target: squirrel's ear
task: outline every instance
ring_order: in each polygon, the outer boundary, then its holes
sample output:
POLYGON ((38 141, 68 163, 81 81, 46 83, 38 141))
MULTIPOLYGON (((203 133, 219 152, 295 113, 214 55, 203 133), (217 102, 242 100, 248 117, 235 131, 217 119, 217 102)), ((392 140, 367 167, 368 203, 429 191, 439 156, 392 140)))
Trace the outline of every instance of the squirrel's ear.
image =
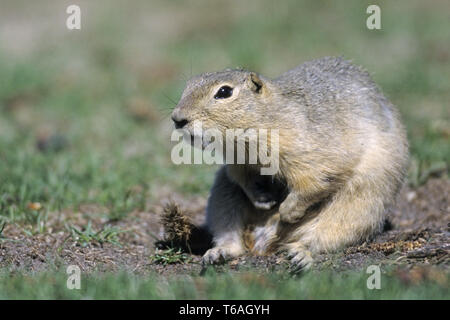
POLYGON ((249 85, 252 91, 253 91, 256 93, 262 93, 263 90, 265 85, 264 84, 263 80, 259 77, 259 75, 253 72, 251 72, 248 78, 249 85))

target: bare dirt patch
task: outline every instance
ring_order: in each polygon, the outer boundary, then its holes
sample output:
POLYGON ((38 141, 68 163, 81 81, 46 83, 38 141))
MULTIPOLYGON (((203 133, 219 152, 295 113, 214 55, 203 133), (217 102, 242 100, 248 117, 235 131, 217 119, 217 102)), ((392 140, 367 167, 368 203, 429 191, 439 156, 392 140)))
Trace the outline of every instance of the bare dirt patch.
MULTIPOLYGON (((155 272, 165 274, 183 273, 196 274, 201 273, 200 252, 206 248, 183 248, 194 253, 181 263, 163 264, 151 259, 155 251, 155 244, 159 240, 170 240, 172 235, 178 232, 185 233, 181 237, 190 237, 189 230, 183 230, 183 223, 179 224, 180 229, 174 229, 164 234, 161 221, 181 221, 183 215, 187 217, 192 229, 203 222, 206 199, 197 197, 189 199, 173 195, 161 197, 161 201, 144 212, 133 212, 119 222, 108 221, 104 216, 91 214, 96 211, 95 206, 85 206, 77 212, 69 210, 53 214, 47 223, 45 232, 32 235, 27 230, 27 225, 7 224, 0 236, 0 267, 16 271, 34 271, 56 269, 72 264, 80 266, 83 271, 112 271, 123 269, 139 273, 155 272), (120 245, 95 240, 85 243, 71 235, 67 227, 68 223, 82 230, 90 220, 94 231, 103 230, 107 225, 118 229, 117 239, 120 245), (177 204, 176 210, 163 212, 169 201, 177 204)), ((400 266, 405 270, 425 276, 433 276, 416 268, 426 268, 430 266, 448 271, 450 264, 450 203, 448 197, 450 193, 450 180, 446 177, 431 179, 417 189, 406 187, 401 191, 396 207, 391 210, 386 230, 371 242, 348 248, 343 252, 321 255, 317 258, 316 269, 329 268, 340 270, 357 269, 373 264, 400 266)), ((224 267, 228 270, 252 270, 263 272, 286 270, 288 266, 282 254, 267 257, 243 256, 230 262, 224 267)), ((402 273, 406 280, 413 276, 408 273, 402 273)))

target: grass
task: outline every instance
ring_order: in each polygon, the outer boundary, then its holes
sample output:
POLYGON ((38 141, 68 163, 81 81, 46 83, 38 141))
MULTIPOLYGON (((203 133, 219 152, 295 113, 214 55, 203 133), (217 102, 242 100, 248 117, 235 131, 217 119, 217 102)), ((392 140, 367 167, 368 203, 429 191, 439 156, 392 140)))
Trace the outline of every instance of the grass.
POLYGON ((96 231, 92 228, 91 222, 89 222, 84 230, 79 230, 76 226, 66 225, 66 229, 67 229, 71 237, 75 242, 83 247, 85 247, 91 244, 98 244, 102 245, 105 243, 110 243, 121 247, 118 237, 119 233, 124 232, 118 228, 107 225, 100 230, 96 231))
POLYGON ((169 248, 171 249, 159 250, 161 249, 156 249, 156 251, 154 255, 150 257, 150 262, 157 264, 167 265, 168 264, 172 264, 187 263, 191 262, 191 259, 189 255, 184 253, 179 249, 177 250, 173 248, 169 248))
MULTIPOLYGON (((121 12, 107 10, 116 20, 98 13, 97 22, 86 30, 61 39, 49 32, 48 39, 57 38, 61 41, 56 51, 46 47, 26 53, 26 58, 9 54, 7 44, 0 48, 0 76, 3 84, 0 88, 0 218, 9 221, 46 219, 36 213, 27 211, 28 203, 40 202, 45 209, 40 214, 58 211, 70 207, 76 210, 79 205, 93 203, 108 207, 111 220, 119 220, 132 211, 145 209, 147 202, 157 199, 160 186, 186 194, 206 195, 211 185, 215 166, 175 166, 170 160, 169 132, 171 125, 167 116, 180 95, 183 85, 184 69, 193 68, 192 73, 242 66, 273 76, 305 60, 324 55, 343 55, 367 67, 390 98, 400 109, 409 133, 413 164, 410 174, 410 184, 419 185, 437 170, 449 172, 450 146, 448 142, 450 75, 448 69, 442 68, 449 49, 448 42, 443 42, 449 32, 442 29, 446 16, 436 3, 431 9, 422 8, 419 2, 412 5, 384 4, 384 28, 380 31, 369 31, 363 26, 365 4, 353 1, 345 6, 334 4, 327 8, 305 0, 301 5, 294 1, 275 7, 271 1, 267 1, 268 6, 254 12, 239 7, 243 15, 230 14, 230 21, 221 15, 213 16, 218 27, 204 30, 203 26, 213 23, 206 18, 190 25, 183 32, 183 25, 174 26, 175 38, 155 38, 151 49, 155 56, 146 57, 144 47, 140 52, 125 41, 124 36, 142 36, 133 26, 115 25, 113 21, 124 21, 121 12), (315 17, 330 18, 339 17, 333 28, 317 23, 315 17), (387 59, 389 52, 376 56, 379 46, 388 47, 387 43, 394 46, 391 59, 387 59), (414 41, 413 48, 394 47, 407 40, 414 41), (423 9, 420 29, 416 29, 417 11, 423 9), (89 41, 91 36, 104 39, 101 43, 89 41), (68 62, 74 60, 81 64, 74 69, 68 62), (152 61, 139 63, 140 54, 152 61), (119 28, 121 32, 111 33, 119 28)), ((213 8, 186 5, 186 15, 193 17, 202 16, 213 8)), ((159 15, 177 14, 175 7, 155 1, 154 6, 159 15)), ((146 10, 143 2, 129 10, 146 10)))
POLYGON ((3 233, 3 231, 6 225, 6 223, 2 223, 0 227, 0 240, 4 238, 3 233))
MULTIPOLYGON (((131 212, 146 211, 162 196, 175 192, 188 196, 206 197, 212 183, 216 166, 176 166, 170 160, 170 111, 180 96, 185 81, 191 74, 240 66, 273 77, 304 61, 327 55, 343 55, 366 67, 387 95, 399 108, 408 131, 412 162, 409 177, 410 185, 418 186, 435 174, 447 174, 450 167, 449 127, 450 71, 448 67, 450 52, 449 3, 441 0, 425 7, 420 1, 382 2, 382 31, 370 31, 365 28, 366 10, 371 1, 325 2, 292 0, 281 3, 266 0, 255 4, 210 2, 201 5, 187 2, 139 1, 125 7, 119 2, 104 4, 83 4, 82 8, 87 14, 81 31, 68 32, 55 16, 66 9, 49 2, 23 5, 10 2, 0 13, 1 27, 13 23, 11 17, 19 17, 23 29, 8 28, 11 38, 0 43, 0 240, 5 224, 13 224, 31 236, 48 232, 47 222, 64 211, 79 212, 83 205, 96 205, 93 215, 102 215, 112 225, 128 217, 131 212), (32 9, 36 17, 50 17, 41 21, 27 19, 26 11, 32 9), (31 43, 22 37, 26 32, 39 41, 31 43), (40 204, 40 209, 33 209, 34 202, 40 204)), ((382 291, 367 291, 364 286, 364 276, 357 273, 343 277, 324 274, 319 278, 311 275, 301 279, 287 279, 273 274, 266 279, 255 275, 225 275, 163 281, 157 277, 143 278, 123 273, 117 275, 87 276, 82 291, 68 291, 64 286, 65 274, 44 273, 31 276, 5 273, 0 277, 0 298, 328 298, 439 298, 449 294, 433 284, 408 287, 392 276, 382 291)), ((122 231, 114 226, 96 230, 88 225, 70 225, 62 231, 84 247, 94 243, 118 243, 117 237, 122 231)), ((152 258, 162 264, 186 261, 178 252, 159 252, 152 258)))
POLYGON ((299 278, 293 278, 280 274, 259 275, 254 273, 228 274, 218 274, 212 271, 202 277, 194 276, 181 276, 163 277, 152 275, 143 277, 121 272, 114 274, 109 274, 81 276, 81 290, 70 290, 66 288, 67 275, 63 273, 41 273, 34 275, 13 274, 3 273, 0 277, 0 299, 231 299, 387 299, 450 299, 448 287, 431 280, 425 283, 408 284, 389 274, 382 274, 381 283, 381 289, 367 289, 367 274, 362 271, 342 274, 327 272, 320 273, 320 277, 313 273, 309 273, 299 278))

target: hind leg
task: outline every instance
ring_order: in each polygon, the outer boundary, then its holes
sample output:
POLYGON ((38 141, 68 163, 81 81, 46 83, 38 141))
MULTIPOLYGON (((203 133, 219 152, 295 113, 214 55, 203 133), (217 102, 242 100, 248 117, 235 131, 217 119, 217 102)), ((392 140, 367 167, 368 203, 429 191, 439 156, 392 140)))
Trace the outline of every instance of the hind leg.
POLYGON ((358 186, 349 184, 337 192, 330 200, 320 211, 317 215, 302 223, 287 237, 284 247, 292 259, 294 269, 308 268, 312 265, 314 253, 323 252, 331 252, 342 248, 368 239, 381 228, 384 217, 385 208, 385 204, 390 201, 391 196, 383 190, 376 190, 367 186, 359 185, 358 186))

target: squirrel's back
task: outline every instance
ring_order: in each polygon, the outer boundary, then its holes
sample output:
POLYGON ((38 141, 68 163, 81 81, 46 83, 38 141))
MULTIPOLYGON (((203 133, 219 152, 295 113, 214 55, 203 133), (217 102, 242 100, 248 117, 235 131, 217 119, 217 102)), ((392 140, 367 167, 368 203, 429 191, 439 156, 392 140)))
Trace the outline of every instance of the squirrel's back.
POLYGON ((372 79, 367 71, 351 62, 340 57, 326 57, 306 62, 284 73, 277 78, 273 80, 280 91, 281 95, 285 97, 287 101, 297 101, 307 113, 309 119, 317 123, 324 121, 329 122, 336 117, 348 125, 356 120, 366 123, 374 124, 384 131, 394 129, 399 125, 397 112, 372 79))
POLYGON ((287 89, 297 90, 301 88, 305 89, 325 92, 326 88, 333 92, 351 83, 369 86, 373 86, 374 84, 367 71, 349 61, 339 57, 325 57, 306 62, 284 73, 274 80, 280 87, 287 89))

